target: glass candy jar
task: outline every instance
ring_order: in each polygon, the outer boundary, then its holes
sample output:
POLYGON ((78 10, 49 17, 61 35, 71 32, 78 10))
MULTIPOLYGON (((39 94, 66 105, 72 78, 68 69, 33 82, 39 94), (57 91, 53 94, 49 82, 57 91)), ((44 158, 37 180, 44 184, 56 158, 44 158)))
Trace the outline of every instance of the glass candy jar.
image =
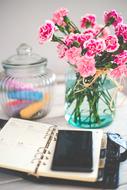
POLYGON ((5 72, 4 72, 2 77, 0 81, 0 94, 1 104, 4 111, 9 117, 19 117, 25 119, 37 119, 42 117, 46 115, 49 111, 50 110, 53 99, 53 92, 55 80, 55 74, 51 73, 53 72, 47 68, 47 59, 43 58, 37 54, 32 53, 32 48, 26 44, 22 43, 17 49, 17 54, 13 56, 10 57, 2 63, 5 72))

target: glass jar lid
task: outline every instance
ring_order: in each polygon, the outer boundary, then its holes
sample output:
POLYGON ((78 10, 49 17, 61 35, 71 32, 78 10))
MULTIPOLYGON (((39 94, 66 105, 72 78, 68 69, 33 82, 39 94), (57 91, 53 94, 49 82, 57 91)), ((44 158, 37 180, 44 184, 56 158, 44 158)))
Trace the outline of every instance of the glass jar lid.
POLYGON ((22 43, 16 50, 17 50, 17 54, 10 57, 6 60, 2 62, 2 64, 4 68, 13 67, 26 67, 40 65, 46 66, 47 64, 47 59, 40 56, 40 55, 33 53, 32 52, 32 48, 28 45, 26 43, 22 43))

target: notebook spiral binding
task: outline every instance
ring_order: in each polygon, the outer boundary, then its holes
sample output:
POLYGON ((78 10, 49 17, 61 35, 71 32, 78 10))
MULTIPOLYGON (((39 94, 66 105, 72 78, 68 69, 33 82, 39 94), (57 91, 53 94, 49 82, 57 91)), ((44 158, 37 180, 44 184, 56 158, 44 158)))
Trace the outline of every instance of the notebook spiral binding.
POLYGON ((39 168, 39 166, 40 166, 45 154, 47 153, 49 147, 52 140, 54 139, 54 141, 56 141, 57 127, 58 126, 53 125, 55 126, 51 126, 46 133, 44 137, 45 140, 48 136, 48 138, 47 141, 44 147, 40 147, 38 148, 36 153, 35 153, 34 157, 31 162, 32 163, 38 162, 37 163, 37 164, 33 175, 37 176, 37 172, 39 168))

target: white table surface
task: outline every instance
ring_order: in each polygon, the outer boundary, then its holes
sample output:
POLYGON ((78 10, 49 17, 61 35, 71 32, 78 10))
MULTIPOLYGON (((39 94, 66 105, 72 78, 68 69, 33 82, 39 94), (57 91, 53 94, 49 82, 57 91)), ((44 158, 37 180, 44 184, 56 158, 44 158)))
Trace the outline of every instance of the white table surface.
MULTIPOLYGON (((70 189, 76 190, 87 189, 92 190, 92 188, 77 186, 52 184, 48 183, 44 184, 35 183, 31 181, 29 181, 15 175, 9 174, 11 173, 6 173, 0 172, 0 190, 58 190, 56 189, 63 190, 67 190, 65 189, 72 190, 70 189)), ((64 118, 64 96, 65 88, 64 84, 60 83, 58 84, 57 84, 55 88, 55 92, 54 103, 52 109, 48 115, 44 118, 38 120, 36 121, 56 124, 62 126, 67 126, 67 124, 64 118)), ((108 131, 117 132, 119 133, 127 139, 127 101, 126 96, 122 95, 124 94, 119 93, 118 96, 117 110, 114 122, 110 126, 103 129, 104 131, 108 131), (125 100, 123 105, 122 102, 123 100, 125 100)), ((120 183, 118 189, 121 190, 127 190, 127 161, 126 161, 120 164, 120 183)), ((7 119, 9 119, 5 116, 0 107, 0 118, 7 119)))

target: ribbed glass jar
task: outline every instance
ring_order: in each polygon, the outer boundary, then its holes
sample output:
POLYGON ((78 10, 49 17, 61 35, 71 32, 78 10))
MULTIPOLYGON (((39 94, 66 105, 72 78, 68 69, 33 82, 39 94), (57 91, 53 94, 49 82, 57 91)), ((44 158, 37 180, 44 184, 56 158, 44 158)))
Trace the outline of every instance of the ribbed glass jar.
POLYGON ((5 72, 3 74, 0 81, 0 97, 2 107, 5 113, 10 117, 17 117, 25 119, 29 119, 32 120, 40 118, 46 115, 50 110, 53 100, 53 93, 55 81, 55 75, 46 67, 47 63, 47 59, 43 58, 36 54, 33 54, 30 47, 26 44, 21 44, 17 49, 17 55, 11 57, 2 63, 5 72))

